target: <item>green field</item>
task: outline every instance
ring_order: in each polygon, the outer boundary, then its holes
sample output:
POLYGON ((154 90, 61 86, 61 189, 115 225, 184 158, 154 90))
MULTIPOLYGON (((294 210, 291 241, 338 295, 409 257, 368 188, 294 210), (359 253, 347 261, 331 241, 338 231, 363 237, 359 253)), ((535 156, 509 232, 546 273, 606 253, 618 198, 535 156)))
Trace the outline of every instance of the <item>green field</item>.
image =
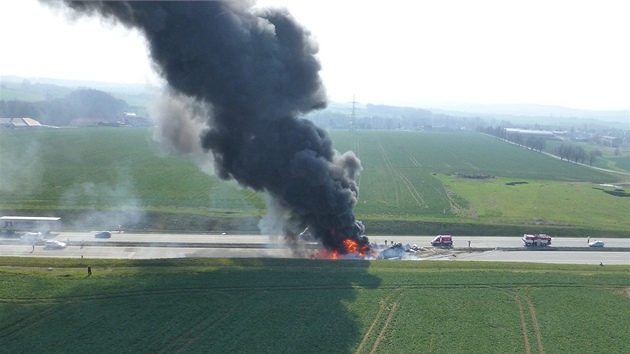
POLYGON ((625 266, 556 265, 428 261, 417 262, 254 259, 104 260, 89 260, 94 275, 86 275, 87 260, 57 259, 1 258, 0 265, 0 327, 1 351, 8 353, 109 353, 132 352, 283 353, 624 353, 630 352, 630 291, 628 280, 630 268, 625 266))
MULTIPOLYGON (((360 195, 354 214, 367 225, 367 233, 418 234, 449 233, 473 235, 518 234, 525 232, 546 232, 557 235, 626 235, 630 228, 630 198, 609 194, 619 188, 600 184, 626 185, 630 179, 628 175, 601 171, 563 161, 504 142, 483 134, 391 131, 331 131, 334 147, 341 152, 352 150, 361 158, 364 169, 358 180, 360 195), (461 178, 462 175, 474 176, 487 175, 487 179, 461 178)), ((61 216, 67 228, 112 228, 121 223, 128 229, 146 229, 204 231, 222 231, 226 229, 251 232, 257 232, 257 220, 266 212, 262 195, 204 173, 191 161, 182 157, 161 155, 148 129, 104 128, 0 131, 0 212, 4 215, 16 214, 61 216)))

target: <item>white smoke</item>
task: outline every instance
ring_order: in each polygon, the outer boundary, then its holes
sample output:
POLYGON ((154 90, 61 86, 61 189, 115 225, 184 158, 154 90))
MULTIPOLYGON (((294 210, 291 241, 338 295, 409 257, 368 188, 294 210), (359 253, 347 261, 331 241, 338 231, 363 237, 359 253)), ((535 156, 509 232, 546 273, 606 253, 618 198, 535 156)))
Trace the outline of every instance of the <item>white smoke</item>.
POLYGON ((73 221, 71 227, 78 229, 115 229, 119 226, 139 224, 145 217, 145 213, 141 204, 135 197, 136 193, 129 171, 124 168, 116 168, 117 178, 111 183, 103 183, 85 182, 69 186, 60 199, 60 205, 73 206, 79 209, 87 208, 87 212, 73 221))
POLYGON ((0 191, 5 192, 11 192, 30 189, 34 186, 40 185, 43 179, 43 174, 44 168, 40 155, 42 148, 41 144, 30 136, 26 136, 20 149, 7 149, 0 153, 0 191))
POLYGON ((201 132, 209 128, 207 124, 211 109, 209 105, 197 101, 189 97, 167 90, 148 109, 151 116, 156 122, 157 126, 152 137, 159 144, 162 154, 174 154, 186 156, 192 160, 206 173, 213 175, 214 171, 212 156, 204 151, 200 143, 201 132))

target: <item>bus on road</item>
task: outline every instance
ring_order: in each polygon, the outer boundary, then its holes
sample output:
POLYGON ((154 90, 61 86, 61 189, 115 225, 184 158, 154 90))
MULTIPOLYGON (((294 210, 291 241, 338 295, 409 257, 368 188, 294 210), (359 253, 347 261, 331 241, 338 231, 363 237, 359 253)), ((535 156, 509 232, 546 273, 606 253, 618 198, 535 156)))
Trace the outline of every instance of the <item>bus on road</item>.
POLYGON ((0 232, 11 235, 19 233, 36 232, 40 232, 44 235, 48 235, 52 232, 60 232, 61 228, 61 217, 41 217, 19 216, 2 216, 0 219, 0 232))

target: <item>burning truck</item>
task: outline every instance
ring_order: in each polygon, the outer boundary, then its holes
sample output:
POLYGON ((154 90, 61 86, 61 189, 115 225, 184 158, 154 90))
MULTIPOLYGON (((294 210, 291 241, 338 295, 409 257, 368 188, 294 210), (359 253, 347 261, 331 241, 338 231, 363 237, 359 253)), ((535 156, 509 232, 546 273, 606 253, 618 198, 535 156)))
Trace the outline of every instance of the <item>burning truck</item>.
MULTIPOLYGON (((312 111, 327 107, 326 94, 319 72, 321 67, 317 57, 318 47, 310 32, 300 25, 286 9, 255 8, 251 1, 194 1, 186 2, 104 1, 64 1, 60 3, 72 13, 70 17, 96 15, 139 32, 145 37, 154 67, 167 84, 162 97, 151 114, 158 122, 155 137, 166 151, 189 155, 205 167, 210 162, 216 175, 225 180, 233 180, 243 187, 262 192, 267 196, 267 215, 261 219, 259 226, 263 234, 282 234, 287 238, 296 238, 305 227, 322 247, 322 252, 333 257, 346 254, 368 255, 370 247, 361 222, 355 219, 353 212, 359 194, 355 180, 362 169, 361 162, 353 152, 341 153, 332 148, 332 142, 326 131, 301 117, 312 111)), ((57 6, 60 2, 43 2, 50 6, 57 6)))

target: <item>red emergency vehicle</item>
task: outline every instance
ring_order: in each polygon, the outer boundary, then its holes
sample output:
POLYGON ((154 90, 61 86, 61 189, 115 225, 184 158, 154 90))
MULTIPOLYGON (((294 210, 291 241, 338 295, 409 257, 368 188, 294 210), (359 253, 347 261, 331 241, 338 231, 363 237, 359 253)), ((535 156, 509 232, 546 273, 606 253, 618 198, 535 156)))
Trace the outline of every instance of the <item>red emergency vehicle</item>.
POLYGON ((546 246, 551 245, 552 238, 549 236, 545 234, 524 234, 522 238, 523 242, 526 247, 542 247, 546 246))
POLYGON ((453 245, 452 235, 437 235, 431 242, 432 247, 433 246, 450 247, 454 246, 453 245))

